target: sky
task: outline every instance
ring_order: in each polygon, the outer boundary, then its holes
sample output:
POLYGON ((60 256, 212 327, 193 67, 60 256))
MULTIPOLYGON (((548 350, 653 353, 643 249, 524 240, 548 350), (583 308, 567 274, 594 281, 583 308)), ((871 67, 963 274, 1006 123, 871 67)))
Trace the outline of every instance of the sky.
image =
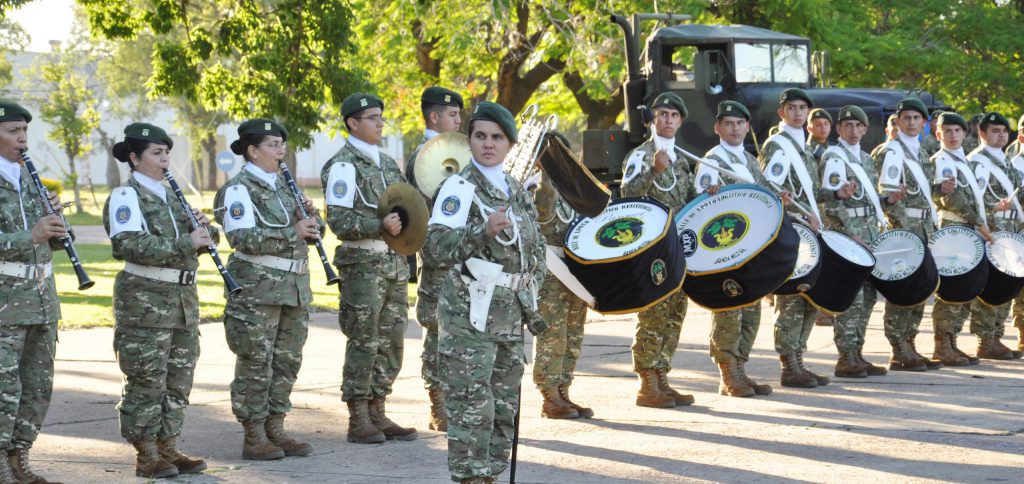
POLYGON ((31 37, 31 42, 26 50, 37 52, 48 52, 50 48, 49 41, 54 40, 66 41, 70 35, 73 19, 73 0, 32 0, 19 9, 7 13, 8 18, 21 25, 31 37))

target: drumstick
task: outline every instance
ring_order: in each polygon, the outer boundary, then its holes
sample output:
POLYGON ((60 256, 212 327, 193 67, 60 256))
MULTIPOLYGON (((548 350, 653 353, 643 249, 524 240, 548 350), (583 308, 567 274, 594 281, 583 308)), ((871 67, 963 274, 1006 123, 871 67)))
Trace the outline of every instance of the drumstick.
POLYGON ((745 176, 741 174, 713 164, 704 162, 701 159, 701 166, 706 166, 724 175, 732 178, 738 181, 745 183, 754 184, 755 182, 754 180, 745 176))
POLYGON ((682 148, 676 145, 673 145, 673 147, 687 157, 694 161, 698 162, 698 163, 702 161, 702 159, 682 148))
MULTIPOLYGON (((805 207, 797 201, 790 196, 790 203, 803 213, 808 216, 812 216, 812 213, 805 207)), ((769 182, 777 191, 781 192, 786 191, 780 186, 774 183, 769 182)))
POLYGON ((907 248, 903 249, 896 249, 887 251, 875 252, 872 254, 876 256, 882 255, 886 255, 913 251, 914 249, 910 248, 907 248))

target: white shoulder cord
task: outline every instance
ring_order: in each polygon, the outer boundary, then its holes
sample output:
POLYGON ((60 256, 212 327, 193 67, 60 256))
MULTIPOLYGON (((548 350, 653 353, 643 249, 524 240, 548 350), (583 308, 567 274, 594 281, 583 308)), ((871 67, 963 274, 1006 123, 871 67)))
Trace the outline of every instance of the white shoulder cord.
POLYGON ((254 203, 253 208, 255 214, 263 224, 269 227, 274 228, 282 228, 290 226, 290 217, 287 210, 284 205, 279 193, 275 190, 275 195, 277 195, 278 200, 282 210, 284 212, 286 219, 283 224, 274 224, 267 221, 262 215, 258 209, 254 203))
MULTIPOLYGON (((363 204, 370 208, 376 209, 379 206, 376 204, 372 204, 367 201, 357 183, 356 186, 356 191, 359 197, 363 204)), ((384 176, 383 170, 380 170, 380 175, 385 189, 388 185, 384 176)))
MULTIPOLYGON (((663 192, 667 192, 673 189, 677 184, 678 180, 676 175, 674 171, 674 167, 675 163, 670 163, 669 167, 667 168, 672 176, 672 184, 667 187, 663 187, 659 185, 656 179, 661 174, 656 174, 654 179, 652 181, 654 186, 659 190, 663 192)), ((652 169, 653 171, 653 164, 652 169)))
MULTIPOLYGON (((501 239, 500 234, 495 236, 495 240, 503 246, 511 246, 519 240, 519 229, 516 215, 509 207, 509 216, 508 217, 511 223, 512 237, 506 240, 501 239)), ((476 203, 485 217, 496 211, 496 210, 483 203, 479 196, 474 193, 474 203, 476 203)))
MULTIPOLYGON (((858 201, 863 200, 866 194, 864 186, 858 186, 859 196, 857 192, 850 196, 852 199, 858 201)), ((844 152, 848 154, 848 158, 852 158, 855 155, 844 147, 841 146, 844 152)), ((846 162, 850 163, 857 163, 851 159, 846 162)), ((846 168, 851 171, 853 169, 846 168)), ((858 159, 860 158, 858 155, 858 159)))
MULTIPOLYGON (((169 217, 170 215, 171 222, 175 232, 175 238, 179 238, 180 236, 179 230, 177 226, 177 222, 174 216, 171 208, 170 203, 165 203, 169 217)), ((145 221, 143 216, 143 223, 145 228, 145 221)), ((148 231, 148 227, 146 227, 147 233, 148 231)))

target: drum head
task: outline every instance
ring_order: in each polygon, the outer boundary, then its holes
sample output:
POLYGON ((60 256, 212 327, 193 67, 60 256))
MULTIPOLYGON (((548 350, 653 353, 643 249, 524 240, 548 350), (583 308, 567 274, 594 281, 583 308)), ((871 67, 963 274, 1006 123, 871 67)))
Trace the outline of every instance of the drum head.
POLYGON ((565 241, 565 250, 581 260, 590 261, 618 259, 641 250, 657 241, 662 235, 666 225, 669 221, 669 213, 663 206, 650 200, 640 199, 620 199, 606 208, 601 214, 593 218, 579 218, 567 233, 565 241))
POLYGON ((1002 231, 993 234, 994 243, 990 244, 987 254, 988 259, 992 266, 1000 272, 1012 278, 1024 278, 1024 236, 1010 232, 1002 231))
POLYGON ((950 226, 937 231, 932 235, 929 246, 941 277, 958 276, 966 274, 975 268, 983 261, 985 254, 985 241, 977 232, 970 228, 959 226, 950 226))
POLYGON ((753 258, 778 235, 783 217, 782 201, 768 190, 754 185, 731 185, 722 188, 716 196, 703 195, 692 201, 675 217, 676 227, 687 263, 687 273, 693 275, 720 272, 742 266, 753 258))
POLYGON ((874 257, 866 247, 854 239, 844 234, 838 232, 826 230, 822 230, 821 235, 824 242, 836 254, 844 258, 848 262, 855 265, 868 268, 874 267, 876 262, 874 257))
POLYGON ((926 247, 922 239, 911 232, 904 230, 892 230, 882 234, 872 242, 870 248, 876 259, 876 264, 872 272, 874 278, 884 281, 893 281, 902 280, 908 277, 920 268, 925 258, 926 247))
POLYGON ((791 276, 791 279, 802 278, 811 272, 814 268, 820 264, 821 257, 820 246, 819 242, 814 232, 809 228, 801 224, 792 224, 800 238, 800 242, 796 266, 791 276))

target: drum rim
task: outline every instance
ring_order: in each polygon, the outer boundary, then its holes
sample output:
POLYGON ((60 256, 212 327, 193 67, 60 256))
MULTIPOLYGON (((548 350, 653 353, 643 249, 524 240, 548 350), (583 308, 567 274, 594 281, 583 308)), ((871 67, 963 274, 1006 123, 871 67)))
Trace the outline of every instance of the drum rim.
MULTIPOLYGON (((819 239, 819 234, 814 232, 812 228, 808 225, 792 219, 792 224, 795 230, 795 226, 798 225, 807 230, 813 235, 812 239, 816 245, 818 243, 818 252, 817 263, 812 266, 808 273, 798 277, 799 278, 807 277, 810 273, 814 272, 814 269, 821 266, 823 259, 821 244, 824 243, 819 239)), ((793 280, 793 272, 791 276, 784 281, 783 286, 793 280)), ((807 291, 799 291, 801 293, 807 291)))
MULTIPOLYGON (((665 225, 662 229, 658 237, 652 239, 646 244, 627 254, 612 258, 604 259, 582 259, 567 248, 565 248, 564 253, 578 263, 582 265, 590 265, 612 263, 629 259, 639 253, 643 252, 661 241, 674 226, 674 215, 669 207, 649 197, 627 197, 612 201, 624 203, 641 201, 639 202, 652 203, 657 206, 664 209, 668 214, 665 225)), ((568 227, 566 231, 566 236, 577 226, 579 222, 586 218, 592 219, 595 217, 583 217, 581 216, 568 227)), ((606 314, 615 314, 613 313, 603 313, 606 314)))
MULTIPOLYGON (((866 251, 872 262, 870 266, 873 271, 875 265, 877 265, 877 259, 874 255, 869 246, 858 240, 852 236, 841 231, 825 229, 824 228, 818 231, 821 236, 821 242, 827 247, 828 243, 824 236, 826 232, 837 234, 853 242, 858 246, 866 251)), ((860 267, 869 267, 858 263, 841 256, 844 260, 860 267)), ((835 251, 830 246, 830 250, 835 251)))
MULTIPOLYGON (((698 272, 694 271, 686 270, 687 275, 704 276, 717 274, 741 268, 748 263, 776 241, 781 231, 782 223, 785 218, 785 212, 781 199, 776 194, 765 188, 758 185, 750 184, 733 184, 722 187, 717 194, 733 190, 742 189, 753 189, 763 192, 772 196, 779 201, 778 209, 780 217, 771 237, 759 248, 747 257, 740 263, 727 267, 698 272)), ((684 206, 678 213, 681 214, 686 212, 690 207, 699 203, 712 196, 705 192, 684 206)), ((672 218, 673 224, 677 224, 674 215, 672 218)))

